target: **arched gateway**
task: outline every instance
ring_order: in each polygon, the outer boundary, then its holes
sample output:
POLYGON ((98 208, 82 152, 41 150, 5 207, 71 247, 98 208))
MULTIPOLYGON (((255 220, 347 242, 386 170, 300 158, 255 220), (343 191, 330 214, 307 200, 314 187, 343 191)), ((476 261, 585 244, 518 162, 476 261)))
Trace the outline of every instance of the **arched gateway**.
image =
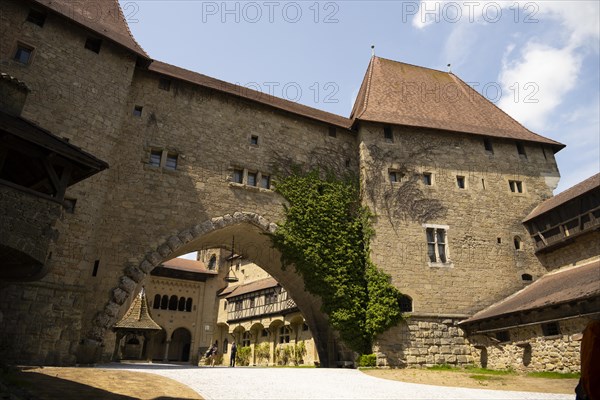
POLYGON ((131 296, 137 292, 147 274, 164 261, 199 249, 230 246, 232 237, 235 237, 236 251, 262 268, 277 279, 288 291, 302 313, 313 334, 322 365, 328 366, 333 349, 327 349, 331 333, 326 318, 320 310, 320 300, 306 291, 301 277, 295 273, 294 268, 282 268, 279 252, 272 247, 268 234, 278 229, 276 224, 255 213, 242 211, 205 220, 165 239, 164 242, 144 256, 138 265, 130 265, 125 268, 122 275, 115 282, 115 286, 111 291, 106 305, 93 321, 93 325, 88 334, 87 349, 83 348, 80 357, 97 357, 95 345, 102 343, 108 348, 113 348, 113 337, 107 333, 126 307, 131 296))

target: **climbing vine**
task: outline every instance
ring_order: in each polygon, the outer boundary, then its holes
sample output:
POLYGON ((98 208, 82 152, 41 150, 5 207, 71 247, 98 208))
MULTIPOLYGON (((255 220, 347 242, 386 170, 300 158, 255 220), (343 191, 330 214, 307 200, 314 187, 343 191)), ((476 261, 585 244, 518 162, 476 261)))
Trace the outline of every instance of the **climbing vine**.
POLYGON ((347 176, 340 178, 332 173, 322 174, 318 168, 304 173, 297 168, 290 170, 275 181, 275 188, 287 201, 285 208, 285 221, 279 224, 279 229, 271 236, 274 246, 281 251, 284 267, 294 265, 297 271, 304 279, 306 290, 322 299, 322 311, 326 313, 333 328, 337 330, 345 344, 360 354, 370 354, 374 337, 397 323, 402 318, 398 302, 402 295, 390 282, 390 277, 377 268, 369 259, 369 244, 372 233, 369 211, 361 205, 359 182, 357 176, 347 176))

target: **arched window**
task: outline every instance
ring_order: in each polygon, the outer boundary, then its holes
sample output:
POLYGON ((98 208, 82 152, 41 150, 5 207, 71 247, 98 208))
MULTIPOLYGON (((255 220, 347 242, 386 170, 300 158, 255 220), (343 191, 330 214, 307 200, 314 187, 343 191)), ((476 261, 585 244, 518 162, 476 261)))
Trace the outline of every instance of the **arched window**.
POLYGON ((160 308, 164 310, 166 310, 168 307, 168 302, 169 300, 167 295, 163 295, 161 300, 161 304, 160 308))
POLYGON ((177 310, 178 303, 178 299, 177 296, 173 295, 172 295, 169 300, 169 310, 177 310))
POLYGON ((186 299, 184 297, 180 297, 178 303, 178 311, 185 311, 185 309, 186 299))
POLYGON ((208 269, 211 270, 215 270, 216 266, 216 260, 217 262, 216 256, 217 255, 213 254, 210 259, 208 265, 208 269))
POLYGON ((192 298, 187 298, 185 309, 186 312, 191 312, 192 310, 192 298))
POLYGON ((153 308, 155 309, 159 309, 160 307, 161 300, 161 296, 158 294, 156 294, 154 298, 153 304, 153 308))
POLYGON ((406 295, 404 295, 399 299, 399 303, 400 311, 403 312, 412 312, 413 310, 412 298, 406 295))
POLYGON ((530 274, 522 274, 521 277, 523 281, 533 281, 533 276, 530 274))
POLYGON ((522 250, 522 241, 520 237, 519 236, 515 236, 513 240, 515 249, 518 250, 522 250))
POLYGON ((228 339, 226 338, 223 343, 223 348, 222 353, 224 354, 228 352, 228 339))

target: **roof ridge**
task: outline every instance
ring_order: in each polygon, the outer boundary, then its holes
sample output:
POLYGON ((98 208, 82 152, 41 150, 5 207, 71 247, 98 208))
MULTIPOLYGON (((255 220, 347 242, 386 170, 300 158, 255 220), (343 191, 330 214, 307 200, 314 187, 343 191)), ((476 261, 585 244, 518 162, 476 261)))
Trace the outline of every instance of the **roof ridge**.
POLYGON ((385 61, 389 61, 394 63, 406 65, 422 69, 426 69, 446 74, 448 74, 448 72, 429 67, 422 66, 410 63, 394 60, 382 57, 374 56, 374 57, 385 61))
POLYGON ((145 50, 140 44, 132 33, 126 18, 120 5, 119 0, 113 0, 116 4, 118 12, 122 20, 129 35, 134 42, 140 49, 141 51, 149 57, 148 53, 145 50))

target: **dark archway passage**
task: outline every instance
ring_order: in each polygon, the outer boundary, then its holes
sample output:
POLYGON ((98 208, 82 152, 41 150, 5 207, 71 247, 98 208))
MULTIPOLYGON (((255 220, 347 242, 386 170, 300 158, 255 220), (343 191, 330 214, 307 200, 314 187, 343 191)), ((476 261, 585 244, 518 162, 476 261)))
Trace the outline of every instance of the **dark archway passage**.
POLYGON ((306 291, 302 280, 293 267, 283 269, 279 252, 272 248, 268 233, 273 232, 278 227, 258 214, 247 212, 237 212, 231 215, 213 218, 183 230, 176 235, 169 237, 157 248, 145 255, 139 266, 131 265, 125 268, 125 274, 119 278, 119 286, 113 289, 111 297, 103 312, 94 320, 95 325, 91 330, 89 339, 106 342, 113 340, 107 330, 116 318, 122 306, 130 295, 136 291, 146 275, 163 261, 204 248, 230 248, 233 236, 235 239, 235 251, 259 266, 275 278, 288 292, 295 301, 312 332, 322 366, 335 366, 334 349, 330 349, 332 341, 332 333, 325 315, 320 310, 321 300, 306 291))

